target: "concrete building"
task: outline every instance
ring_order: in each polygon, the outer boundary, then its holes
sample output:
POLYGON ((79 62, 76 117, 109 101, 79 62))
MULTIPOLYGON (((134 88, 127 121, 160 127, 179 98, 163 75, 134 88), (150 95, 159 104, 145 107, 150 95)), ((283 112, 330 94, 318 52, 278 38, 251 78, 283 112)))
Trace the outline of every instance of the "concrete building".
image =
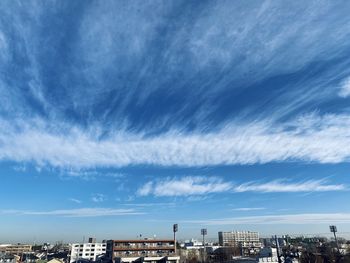
POLYGON ((15 256, 13 255, 6 254, 4 253, 0 253, 0 263, 16 263, 17 260, 15 256))
POLYGON ((221 246, 238 247, 240 248, 242 257, 243 256, 247 256, 256 255, 260 250, 262 246, 262 245, 259 239, 259 233, 257 232, 245 231, 234 231, 230 232, 220 232, 218 233, 219 239, 219 243, 221 246))
POLYGON ((143 240, 111 240, 107 241, 106 257, 116 263, 146 262, 155 263, 178 263, 180 258, 176 253, 175 240, 165 240, 145 239, 143 240))
POLYGON ((27 253, 32 251, 32 247, 33 246, 24 244, 20 244, 14 245, 9 244, 5 245, 0 245, 0 253, 4 253, 14 255, 22 255, 23 253, 27 253))
POLYGON ((218 233, 219 239, 219 244, 222 246, 238 246, 240 242, 241 243, 243 242, 250 243, 260 243, 259 237, 259 233, 258 232, 244 231, 234 231, 230 232, 220 232, 218 233))
MULTIPOLYGON (((70 262, 71 263, 76 261, 79 259, 84 259, 91 260, 95 261, 97 257, 106 253, 106 243, 97 243, 92 242, 88 243, 76 243, 71 245, 70 262)), ((88 240, 93 241, 95 240, 90 239, 88 240)))

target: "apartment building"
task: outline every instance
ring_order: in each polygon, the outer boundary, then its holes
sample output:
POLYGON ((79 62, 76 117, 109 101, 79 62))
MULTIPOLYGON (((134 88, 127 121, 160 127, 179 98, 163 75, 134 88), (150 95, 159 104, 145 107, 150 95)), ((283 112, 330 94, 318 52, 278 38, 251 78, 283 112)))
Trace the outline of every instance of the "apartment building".
POLYGON ((222 246, 226 246, 239 247, 241 251, 241 255, 246 256, 252 255, 256 255, 260 250, 262 246, 262 245, 259 238, 259 233, 257 232, 245 231, 234 231, 230 232, 220 232, 218 233, 219 239, 219 244, 222 246))
POLYGON ((32 247, 33 246, 24 244, 20 244, 14 245, 10 244, 8 245, 0 245, 0 252, 13 255, 22 255, 23 253, 27 253, 32 251, 32 247))
POLYGON ((88 243, 79 243, 71 244, 70 261, 70 263, 77 261, 79 259, 86 259, 95 261, 97 257, 106 253, 106 243, 100 243, 90 242, 88 243))
POLYGON ((176 254, 175 240, 165 240, 145 239, 143 240, 111 240, 107 241, 107 245, 106 256, 111 260, 116 263, 127 263, 136 262, 163 263, 178 263, 180 258, 176 254))
POLYGON ((219 244, 222 246, 237 246, 241 243, 260 243, 259 237, 259 233, 258 232, 244 231, 234 231, 230 232, 218 232, 219 240, 219 244))

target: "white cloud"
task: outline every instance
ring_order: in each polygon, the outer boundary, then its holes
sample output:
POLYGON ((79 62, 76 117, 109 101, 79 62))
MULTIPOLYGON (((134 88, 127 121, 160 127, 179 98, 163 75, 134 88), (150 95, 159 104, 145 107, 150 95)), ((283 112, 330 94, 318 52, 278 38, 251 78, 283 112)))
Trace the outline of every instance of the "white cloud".
POLYGON ((237 208, 231 209, 234 211, 255 211, 264 210, 267 208, 261 207, 240 207, 242 208, 237 208))
MULTIPOLYGON (((212 193, 225 193, 234 192, 238 193, 245 192, 259 192, 263 193, 280 192, 315 192, 338 191, 342 191, 347 189, 345 185, 341 184, 329 184, 326 179, 313 180, 309 180, 298 182, 291 182, 286 179, 275 180, 261 183, 253 181, 237 185, 233 182, 225 181, 222 179, 217 177, 203 176, 189 176, 185 177, 176 178, 156 179, 146 183, 137 190, 138 195, 143 196, 151 195, 158 196, 195 196, 195 199, 189 199, 189 201, 199 200, 196 198, 202 195, 206 195, 212 193)), ((254 208, 237 208, 232 210, 239 211, 243 211, 262 210, 266 208, 256 207, 254 208)), ((200 201, 204 197, 200 197, 200 201)))
POLYGON ((349 96, 350 96, 350 77, 348 77, 348 78, 344 80, 341 84, 340 89, 338 93, 339 96, 345 98, 349 96))
POLYGON ((296 214, 274 215, 255 216, 243 217, 229 218, 217 219, 201 220, 185 221, 183 222, 189 223, 211 225, 225 225, 248 224, 321 224, 350 223, 350 213, 308 213, 306 214, 296 214))
POLYGON ((78 199, 73 198, 69 198, 69 200, 73 202, 78 204, 82 203, 82 201, 78 199))
POLYGON ((93 129, 86 131, 65 125, 51 127, 42 122, 11 122, 0 120, 0 159, 22 162, 34 162, 40 166, 48 164, 55 167, 74 169, 101 167, 118 167, 143 164, 167 166, 197 166, 247 164, 294 161, 325 163, 331 163, 350 162, 350 148, 343 145, 350 145, 350 115, 330 115, 320 116, 313 114, 307 115, 285 124, 274 124, 268 120, 249 123, 233 122, 219 130, 205 133, 198 131, 189 134, 178 131, 173 131, 157 136, 147 136, 143 134, 136 134, 125 131, 109 135, 100 140, 98 129, 93 129))
POLYGON ((309 180, 302 182, 292 182, 290 183, 285 180, 277 180, 265 183, 249 182, 236 186, 233 189, 234 192, 263 192, 267 193, 270 192, 313 192, 336 191, 341 191, 346 189, 345 185, 341 184, 327 184, 327 180, 321 179, 323 180, 309 180))
POLYGON ((172 207, 176 205, 176 203, 172 202, 169 202, 165 203, 129 203, 121 204, 126 206, 143 207, 150 207, 157 206, 172 207))
POLYGON ((67 209, 63 210, 41 211, 36 211, 14 210, 4 210, 0 211, 1 214, 22 215, 53 216, 72 217, 89 217, 112 216, 135 215, 144 214, 133 209, 124 209, 102 208, 81 208, 79 209, 67 209))
POLYGON ((27 168, 26 166, 22 165, 16 165, 18 166, 14 166, 13 169, 14 171, 19 172, 26 172, 27 168))
POLYGON ((103 202, 107 200, 107 198, 104 194, 98 193, 95 194, 94 193, 91 199, 92 201, 98 203, 103 202))
POLYGON ((150 195, 161 196, 181 196, 200 195, 214 193, 226 192, 232 188, 232 184, 228 182, 224 182, 222 179, 215 177, 208 177, 190 176, 179 178, 168 178, 163 180, 151 181, 147 183, 142 187, 138 190, 138 194, 142 196, 150 195))

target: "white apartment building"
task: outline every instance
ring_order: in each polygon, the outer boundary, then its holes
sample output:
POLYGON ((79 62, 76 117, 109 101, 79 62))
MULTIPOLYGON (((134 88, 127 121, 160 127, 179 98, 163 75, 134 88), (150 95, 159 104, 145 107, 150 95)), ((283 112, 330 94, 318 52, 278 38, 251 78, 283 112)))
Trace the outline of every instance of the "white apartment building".
POLYGON ((256 255, 260 250, 262 246, 262 245, 259 239, 259 233, 257 232, 245 231, 234 231, 230 232, 219 232, 219 244, 222 246, 228 246, 239 247, 241 251, 241 255, 243 256, 247 256, 256 255))
POLYGON ((74 243, 76 244, 71 244, 70 263, 71 263, 78 260, 79 259, 86 259, 95 261, 97 257, 98 256, 106 253, 106 243, 74 243))
POLYGON ((244 231, 234 231, 230 232, 220 232, 218 233, 219 239, 219 244, 222 246, 237 246, 240 244, 247 244, 252 243, 250 244, 260 243, 259 237, 259 233, 258 232, 244 231))

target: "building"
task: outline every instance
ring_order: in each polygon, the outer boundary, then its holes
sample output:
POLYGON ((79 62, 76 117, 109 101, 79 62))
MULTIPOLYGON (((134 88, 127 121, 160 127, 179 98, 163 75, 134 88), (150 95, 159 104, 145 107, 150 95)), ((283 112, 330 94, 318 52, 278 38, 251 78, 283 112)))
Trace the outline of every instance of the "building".
POLYGON ((6 254, 4 253, 0 253, 0 263, 16 263, 17 260, 15 256, 13 255, 6 254))
POLYGON ((241 251, 241 255, 246 256, 256 255, 260 250, 262 246, 260 241, 259 238, 259 233, 257 232, 245 231, 233 231, 231 232, 220 232, 218 233, 219 239, 219 243, 221 246, 238 247, 239 247, 241 251))
POLYGON ((165 263, 178 263, 180 258, 180 257, 176 255, 176 248, 174 240, 165 240, 146 239, 142 240, 111 240, 107 241, 106 257, 116 263, 143 262, 158 263, 156 262, 165 263))
MULTIPOLYGON (((97 257, 106 253, 106 243, 98 243, 90 242, 88 243, 76 243, 71 245, 70 262, 71 263, 76 261, 79 259, 84 259, 96 261, 97 257)), ((94 241, 93 239, 89 239, 89 241, 94 241)))
POLYGON ((259 233, 258 232, 244 231, 234 231, 230 232, 220 232, 218 233, 219 239, 219 244, 222 246, 238 246, 240 242, 241 243, 243 242, 250 243, 260 243, 259 237, 259 233))
POLYGON ((183 245, 185 247, 201 247, 203 246, 203 242, 202 241, 194 240, 196 239, 192 239, 190 240, 186 240, 183 245))
POLYGON ((32 246, 30 245, 20 244, 14 245, 10 245, 11 244, 7 245, 0 245, 0 253, 4 253, 14 255, 22 255, 23 253, 27 253, 32 251, 32 246))

